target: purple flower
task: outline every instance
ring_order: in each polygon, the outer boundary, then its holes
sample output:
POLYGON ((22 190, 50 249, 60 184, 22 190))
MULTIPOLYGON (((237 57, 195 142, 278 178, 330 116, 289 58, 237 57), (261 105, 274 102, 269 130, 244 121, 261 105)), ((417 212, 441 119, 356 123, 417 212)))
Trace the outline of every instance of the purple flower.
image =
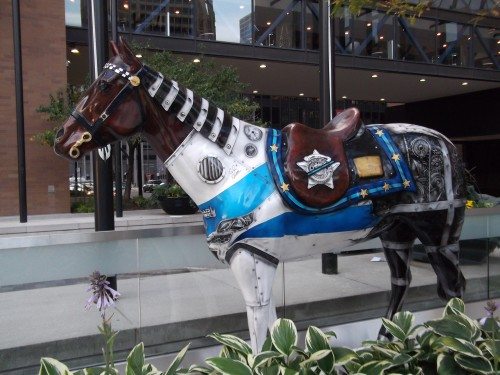
POLYGON ((498 306, 495 302, 496 301, 491 300, 489 301, 487 301, 486 305, 484 308, 488 313, 488 317, 493 317, 495 311, 497 310, 498 306))
POLYGON ((118 292, 110 287, 105 275, 101 275, 99 271, 95 271, 90 277, 90 285, 87 291, 92 293, 86 304, 85 308, 88 309, 94 304, 96 305, 99 311, 103 314, 107 308, 113 306, 115 302, 120 295, 118 292))

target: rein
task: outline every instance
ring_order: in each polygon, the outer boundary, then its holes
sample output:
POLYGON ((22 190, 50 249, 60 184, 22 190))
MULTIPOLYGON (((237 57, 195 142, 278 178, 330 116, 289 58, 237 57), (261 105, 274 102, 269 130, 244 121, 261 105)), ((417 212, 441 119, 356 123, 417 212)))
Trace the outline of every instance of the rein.
MULTIPOLYGON (((130 93, 141 84, 141 78, 146 75, 146 70, 144 66, 134 75, 132 75, 124 69, 114 64, 108 63, 104 65, 104 69, 109 69, 127 79, 127 83, 114 98, 111 102, 99 116, 96 121, 92 122, 87 119, 82 113, 75 108, 70 115, 87 130, 82 136, 80 140, 75 143, 70 149, 69 154, 74 159, 78 158, 80 154, 78 147, 82 144, 93 140, 98 146, 103 147, 107 145, 107 144, 97 132, 100 128, 130 93)), ((141 124, 144 122, 145 116, 143 107, 141 102, 139 100, 141 111, 141 124)))

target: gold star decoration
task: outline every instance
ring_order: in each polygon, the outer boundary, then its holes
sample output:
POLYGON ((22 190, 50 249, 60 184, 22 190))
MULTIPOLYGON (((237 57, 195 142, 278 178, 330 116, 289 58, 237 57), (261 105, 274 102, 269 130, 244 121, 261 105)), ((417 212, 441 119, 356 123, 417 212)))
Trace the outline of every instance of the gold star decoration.
POLYGON ((391 158, 395 161, 399 161, 400 159, 400 155, 396 153, 394 153, 391 158))
POLYGON ((410 181, 406 179, 403 181, 403 184, 404 188, 409 188, 410 186, 410 181))
POLYGON ((367 196, 368 196, 368 190, 366 189, 361 189, 360 193, 359 193, 363 199, 364 198, 367 196))
POLYGON ((277 152, 278 150, 278 146, 275 144, 274 144, 270 146, 271 151, 273 152, 277 152))
POLYGON ((379 136, 380 137, 382 137, 384 133, 383 132, 381 129, 378 129, 375 134, 379 136))
POLYGON ((281 188, 283 192, 288 191, 289 191, 289 184, 288 184, 284 182, 283 182, 280 187, 281 187, 281 188))
POLYGON ((386 181, 385 184, 383 186, 384 191, 388 191, 391 187, 386 181))

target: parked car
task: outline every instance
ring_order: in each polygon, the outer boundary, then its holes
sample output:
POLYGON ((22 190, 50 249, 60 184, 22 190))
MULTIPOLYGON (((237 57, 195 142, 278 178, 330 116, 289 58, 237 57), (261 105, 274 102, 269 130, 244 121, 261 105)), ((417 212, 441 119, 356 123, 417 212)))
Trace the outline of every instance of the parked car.
POLYGON ((155 186, 157 186, 161 184, 162 182, 162 180, 154 179, 156 180, 148 180, 143 186, 143 191, 146 192, 152 192, 155 186))

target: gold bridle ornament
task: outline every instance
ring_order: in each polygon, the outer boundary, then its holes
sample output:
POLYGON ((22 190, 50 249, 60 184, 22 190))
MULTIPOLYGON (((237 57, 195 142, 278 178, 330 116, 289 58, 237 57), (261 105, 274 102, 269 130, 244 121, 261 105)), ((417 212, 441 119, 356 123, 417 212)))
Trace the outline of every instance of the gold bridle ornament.
POLYGON ((79 147, 84 143, 90 142, 92 140, 92 136, 90 132, 83 132, 79 140, 74 143, 71 147, 69 151, 69 156, 75 159, 76 159, 80 156, 80 152, 79 147))

